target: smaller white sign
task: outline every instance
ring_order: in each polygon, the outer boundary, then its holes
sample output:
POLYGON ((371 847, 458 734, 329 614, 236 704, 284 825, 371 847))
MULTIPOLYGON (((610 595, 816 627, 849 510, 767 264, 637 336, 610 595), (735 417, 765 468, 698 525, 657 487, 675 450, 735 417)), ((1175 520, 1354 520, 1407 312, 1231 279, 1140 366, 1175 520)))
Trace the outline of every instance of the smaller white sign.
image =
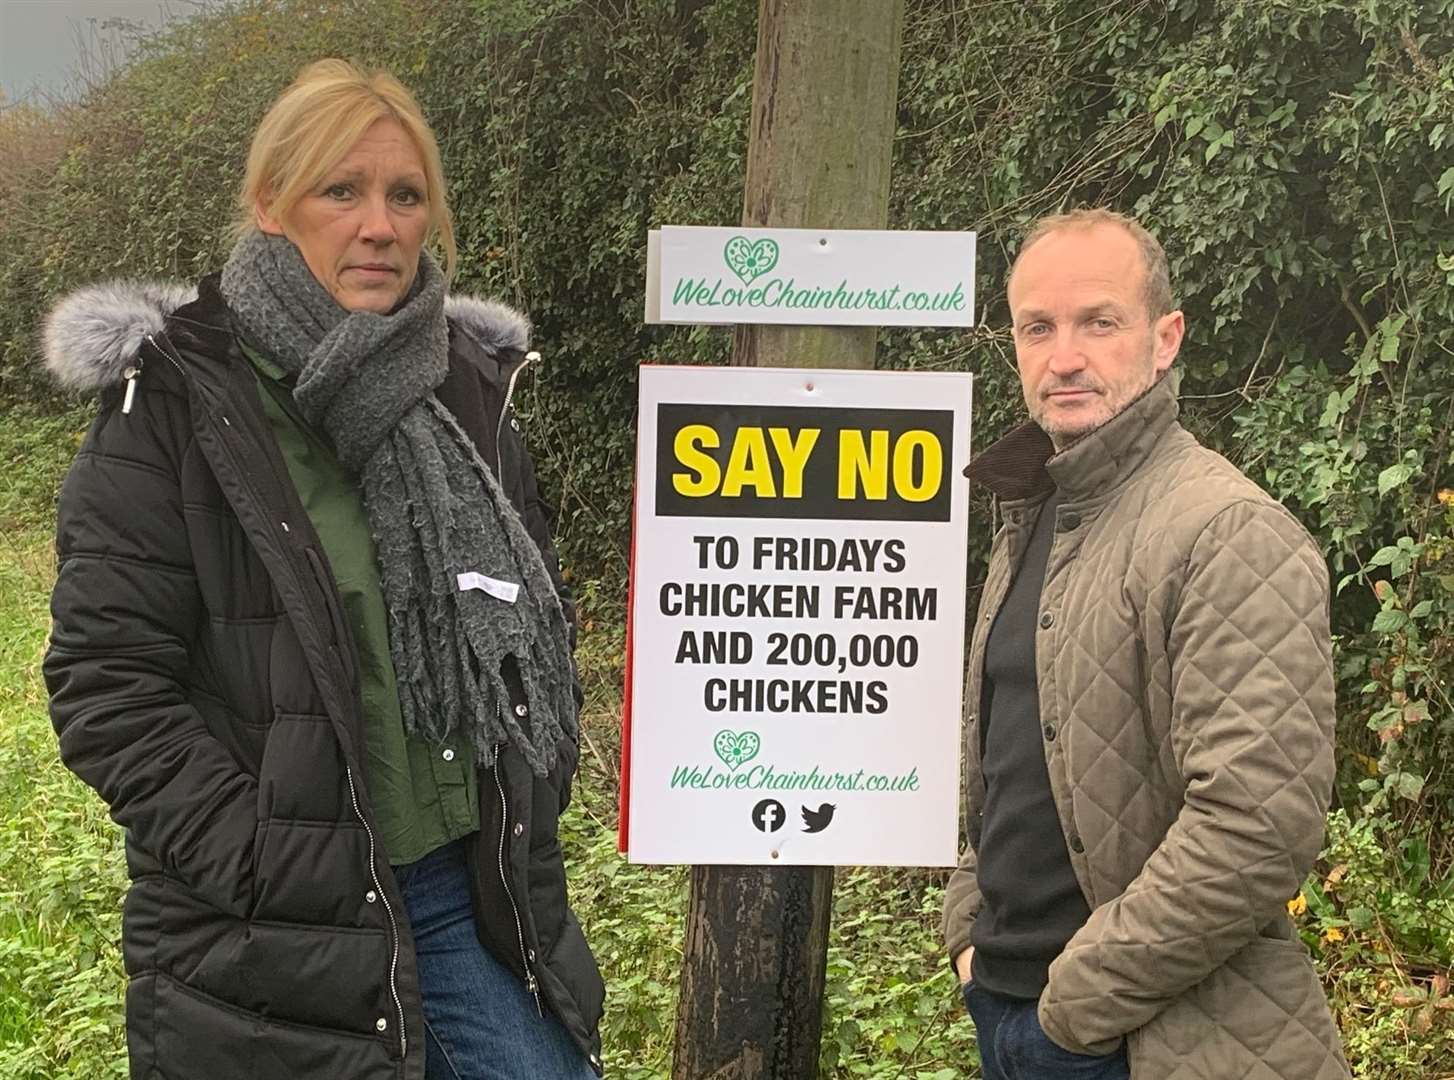
POLYGON ((974 319, 975 232, 719 228, 670 226, 649 233, 646 323, 712 324, 757 323, 809 325, 854 325, 973 326, 974 319))

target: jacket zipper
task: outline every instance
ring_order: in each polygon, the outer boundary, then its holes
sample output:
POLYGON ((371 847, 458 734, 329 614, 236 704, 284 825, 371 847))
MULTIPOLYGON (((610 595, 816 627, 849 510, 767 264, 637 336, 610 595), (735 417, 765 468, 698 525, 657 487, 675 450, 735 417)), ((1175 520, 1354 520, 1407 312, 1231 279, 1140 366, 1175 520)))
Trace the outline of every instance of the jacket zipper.
POLYGON ((540 352, 532 351, 525 354, 523 361, 513 370, 508 381, 505 397, 497 423, 496 438, 496 454, 498 459, 500 443, 502 436, 503 426, 511 403, 518 379, 522 371, 532 363, 540 360, 540 352))
MULTIPOLYGON (((122 370, 122 377, 125 383, 125 389, 121 411, 122 415, 129 415, 134 405, 138 380, 145 366, 143 357, 138 353, 133 363, 122 370)), ((145 340, 176 369, 190 383, 190 375, 171 354, 160 346, 152 334, 147 334, 145 340)))
POLYGON ((376 893, 383 903, 390 926, 392 949, 389 977, 389 988, 398 1017, 401 1060, 407 1056, 407 1036, 404 1012, 397 988, 396 977, 400 949, 398 928, 390 901, 377 874, 375 857, 376 847, 374 834, 359 806, 351 766, 346 765, 346 772, 352 806, 367 835, 369 847, 369 871, 376 893))
MULTIPOLYGON (((397 1014, 401 1060, 407 1056, 407 1034, 404 1011, 397 987, 397 970, 400 948, 400 939, 397 922, 391 905, 377 873, 376 858, 377 846, 375 836, 360 808, 351 766, 345 762, 346 771, 352 807, 367 835, 369 846, 369 870, 376 894, 383 901, 390 928, 392 949, 389 977, 389 989, 397 1014)), ((245 487, 258 506, 264 504, 244 470, 240 468, 226 435, 219 431, 219 445, 236 470, 238 482, 245 487)), ((177 360, 149 334, 147 339, 183 376, 190 384, 191 376, 177 360)), ((130 402, 139 370, 140 360, 138 356, 138 368, 130 375, 123 374, 128 380, 127 398, 123 403, 123 412, 130 402)), ((223 426, 231 428, 231 423, 225 415, 220 415, 223 426)), ((209 408, 207 415, 215 424, 216 416, 209 408)), ((279 547, 284 546, 279 538, 279 547)))
MULTIPOLYGON (((397 1014, 401 1060, 407 1056, 407 1034, 404 1011, 397 987, 397 971, 400 948, 400 939, 397 922, 390 902, 377 873, 376 858, 377 846, 375 836, 359 805, 351 766, 345 760, 345 765, 352 807, 367 835, 369 847, 369 872, 374 888, 384 905, 390 928, 392 951, 389 974, 389 989, 397 1014)), ((260 506, 263 501, 252 488, 243 471, 238 469, 239 479, 249 489, 249 493, 260 506)), ((218 440, 229 458, 233 457, 232 448, 224 435, 218 440)), ((231 428, 230 422, 224 414, 221 418, 224 426, 231 428)))
POLYGON ((499 874, 511 908, 517 934, 517 941, 526 977, 526 987, 536 1002, 538 1014, 543 1017, 543 1006, 540 998, 538 981, 532 970, 523 935, 523 926, 520 915, 506 871, 505 859, 506 841, 508 826, 508 804, 500 774, 501 764, 500 754, 501 744, 495 744, 495 766, 493 771, 501 808, 501 823, 497 853, 499 874))
POLYGON ((125 381, 125 391, 121 411, 122 415, 127 415, 132 411, 137 387, 137 380, 141 373, 143 365, 142 359, 139 355, 133 364, 123 369, 122 376, 125 381))

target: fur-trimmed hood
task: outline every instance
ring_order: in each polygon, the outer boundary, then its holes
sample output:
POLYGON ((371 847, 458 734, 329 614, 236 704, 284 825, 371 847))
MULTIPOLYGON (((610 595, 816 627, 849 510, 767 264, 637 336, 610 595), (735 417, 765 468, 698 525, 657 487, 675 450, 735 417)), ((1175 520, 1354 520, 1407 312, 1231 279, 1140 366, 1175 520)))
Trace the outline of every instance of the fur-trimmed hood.
MULTIPOLYGON (((168 317, 179 308, 197 299, 197 288, 168 282, 137 280, 120 280, 79 288, 52 307, 43 330, 44 367, 63 389, 90 393, 122 382, 124 370, 133 364, 147 338, 161 333, 168 317)), ((523 314, 500 302, 467 295, 447 296, 444 309, 448 320, 494 358, 508 351, 523 352, 529 344, 531 325, 523 314)))

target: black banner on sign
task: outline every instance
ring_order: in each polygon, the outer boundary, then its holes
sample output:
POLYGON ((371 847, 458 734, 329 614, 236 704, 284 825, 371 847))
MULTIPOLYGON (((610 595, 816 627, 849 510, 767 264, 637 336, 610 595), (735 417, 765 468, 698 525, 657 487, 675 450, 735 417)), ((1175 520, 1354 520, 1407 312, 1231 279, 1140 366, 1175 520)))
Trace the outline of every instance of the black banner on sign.
POLYGON ((735 517, 858 520, 949 521, 951 505, 950 468, 953 461, 953 412, 933 410, 701 404, 659 404, 657 420, 656 475, 656 513, 661 516, 735 517))

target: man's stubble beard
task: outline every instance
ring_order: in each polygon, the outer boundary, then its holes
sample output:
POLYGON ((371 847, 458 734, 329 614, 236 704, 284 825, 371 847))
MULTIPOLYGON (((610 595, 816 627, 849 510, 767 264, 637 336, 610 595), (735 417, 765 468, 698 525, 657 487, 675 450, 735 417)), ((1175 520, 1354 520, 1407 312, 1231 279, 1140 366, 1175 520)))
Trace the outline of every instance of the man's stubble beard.
POLYGON ((1155 370, 1154 341, 1148 345, 1143 365, 1136 370, 1139 378, 1108 387, 1080 377, 1070 381, 1058 381, 1048 388, 1044 386, 1037 388, 1037 408, 1031 408, 1031 417, 1049 435, 1057 453, 1062 452, 1106 425, 1153 387, 1167 372, 1155 370), (1044 396, 1050 389, 1061 390, 1074 388, 1095 390, 1102 395, 1096 403, 1097 415, 1084 423, 1072 427, 1050 426, 1047 418, 1048 410, 1044 396))

